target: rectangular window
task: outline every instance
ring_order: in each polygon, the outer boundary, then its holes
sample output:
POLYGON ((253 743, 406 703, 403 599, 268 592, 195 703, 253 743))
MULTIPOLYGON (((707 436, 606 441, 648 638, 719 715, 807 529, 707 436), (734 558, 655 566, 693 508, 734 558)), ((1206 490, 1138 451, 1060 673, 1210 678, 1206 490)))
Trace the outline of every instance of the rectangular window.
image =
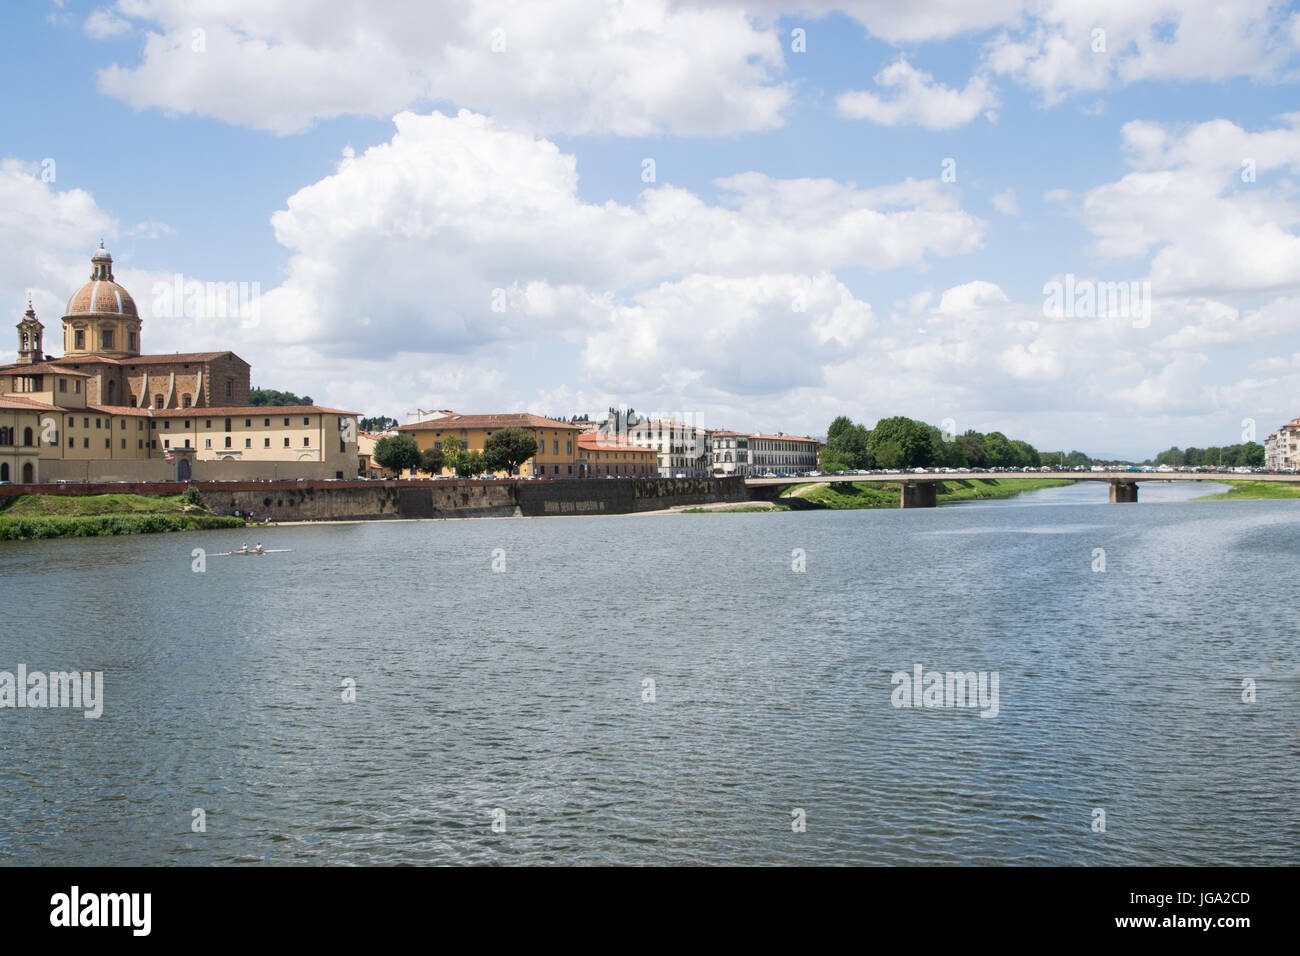
POLYGON ((211 449, 211 439, 204 439, 205 443, 204 448, 207 449, 211 449))
POLYGON ((556 438, 553 442, 553 454, 559 455, 559 442, 556 438))
POLYGON ((74 348, 78 350, 84 350, 85 346, 85 332, 82 330, 74 330, 74 348))
POLYGON ((226 418, 224 422, 224 430, 227 432, 231 431, 231 418, 226 418))
POLYGON ((231 436, 225 436, 224 444, 227 449, 232 448, 232 440, 231 436))
POLYGON ((310 447, 310 438, 304 435, 303 442, 303 447, 310 447))
POLYGON ((339 441, 339 453, 346 453, 346 444, 344 439, 340 438, 339 441))
POLYGON ((67 389, 67 380, 64 378, 59 378, 59 391, 62 393, 66 393, 67 389))
POLYGON ((310 419, 308 416, 304 416, 303 421, 303 425, 305 426, 309 426, 310 424, 310 419))
POLYGON ((169 449, 170 447, 170 440, 168 439, 164 439, 164 446, 163 444, 164 449, 169 449))
POLYGON ((143 450, 144 444, 143 440, 142 439, 138 439, 138 450, 143 450))
POLYGON ((101 426, 101 419, 97 417, 95 420, 95 428, 100 430, 101 426))
POLYGON ((105 450, 111 450, 111 438, 105 438, 105 450))
POLYGON ((226 385, 226 397, 232 397, 233 393, 233 380, 227 380, 226 385))
POLYGON ((271 439, 268 437, 264 439, 264 448, 271 448, 271 439))
POLYGON ((88 437, 83 438, 83 449, 89 449, 89 441, 88 437))
POLYGON ((572 447, 572 440, 567 441, 567 454, 572 455, 573 448, 572 447))
POLYGON ((283 420, 283 425, 287 427, 290 423, 290 419, 286 416, 283 420))
POLYGON ((251 427, 251 419, 246 418, 245 421, 245 427, 247 428, 251 427))
POLYGON ((208 420, 205 420, 205 428, 211 429, 210 428, 212 427, 210 419, 206 419, 208 420))
POLYGON ((83 419, 83 427, 88 429, 90 426, 88 416, 83 419))
POLYGON ((170 430, 170 420, 164 420, 163 423, 164 430, 170 430))
POLYGON ((75 439, 71 435, 68 439, 68 447, 71 448, 75 447, 75 439))
POLYGON ((81 381, 78 379, 74 381, 74 394, 81 394, 81 381))
POLYGON ((184 419, 184 428, 188 430, 190 427, 190 420, 186 419, 185 421, 184 419))
POLYGON ((288 448, 290 447, 290 438, 286 436, 283 440, 283 447, 288 448))
POLYGON ((126 430, 126 419, 120 419, 120 430, 126 430))
POLYGON ((184 441, 184 447, 186 448, 190 448, 191 446, 190 439, 186 438, 184 441))
POLYGON ((252 445, 251 442, 251 438, 244 438, 244 447, 247 449, 251 449, 252 445))
POLYGON ((104 349, 109 350, 114 349, 114 335, 112 330, 102 330, 101 337, 104 349))
POLYGON ((270 423, 270 422, 269 418, 264 418, 264 427, 269 427, 270 423))

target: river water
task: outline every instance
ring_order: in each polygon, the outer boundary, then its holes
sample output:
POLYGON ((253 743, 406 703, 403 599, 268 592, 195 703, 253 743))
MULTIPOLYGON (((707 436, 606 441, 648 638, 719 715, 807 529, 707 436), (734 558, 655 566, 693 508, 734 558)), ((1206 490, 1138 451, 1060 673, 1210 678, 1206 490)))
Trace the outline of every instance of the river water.
POLYGON ((0 544, 4 613, 0 669, 103 671, 103 716, 90 720, 74 709, 0 709, 0 862, 27 864, 267 864, 507 863, 650 864, 1292 864, 1300 847, 1300 667, 1290 589, 1300 572, 1300 508, 1292 501, 1187 502, 1212 488, 1144 483, 1138 505, 1107 505, 1105 484, 1085 484, 935 509, 322 524, 265 529, 260 541, 292 552, 253 558, 215 556, 248 536, 225 532, 0 544), (986 699, 933 707, 896 689, 920 670, 985 675, 986 699), (194 571, 193 548, 206 549, 206 570, 194 571))

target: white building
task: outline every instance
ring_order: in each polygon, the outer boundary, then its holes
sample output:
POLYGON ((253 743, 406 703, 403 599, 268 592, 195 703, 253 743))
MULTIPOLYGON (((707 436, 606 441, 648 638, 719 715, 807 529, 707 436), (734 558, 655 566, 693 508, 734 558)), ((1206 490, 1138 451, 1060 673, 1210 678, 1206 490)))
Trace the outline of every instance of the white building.
POLYGON ((1265 441, 1265 466, 1269 471, 1290 470, 1300 470, 1300 417, 1279 428, 1277 432, 1270 434, 1265 441))
POLYGON ((709 430, 693 425, 682 424, 672 420, 641 420, 617 415, 601 425, 600 432, 635 445, 652 447, 659 453, 659 477, 708 477, 710 473, 711 447, 709 430))
POLYGON ((736 475, 752 477, 770 473, 777 474, 816 470, 818 466, 818 456, 822 443, 816 439, 785 435, 749 434, 719 430, 713 434, 712 467, 713 475, 724 476, 736 475))

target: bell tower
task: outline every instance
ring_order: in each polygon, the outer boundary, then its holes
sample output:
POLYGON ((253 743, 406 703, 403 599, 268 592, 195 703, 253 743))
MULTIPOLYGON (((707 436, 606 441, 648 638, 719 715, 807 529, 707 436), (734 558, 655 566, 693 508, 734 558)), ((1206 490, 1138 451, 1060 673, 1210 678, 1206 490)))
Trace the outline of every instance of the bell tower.
POLYGON ((19 343, 17 364, 35 364, 44 361, 43 344, 43 325, 37 318, 30 297, 28 307, 23 319, 17 324, 19 343))

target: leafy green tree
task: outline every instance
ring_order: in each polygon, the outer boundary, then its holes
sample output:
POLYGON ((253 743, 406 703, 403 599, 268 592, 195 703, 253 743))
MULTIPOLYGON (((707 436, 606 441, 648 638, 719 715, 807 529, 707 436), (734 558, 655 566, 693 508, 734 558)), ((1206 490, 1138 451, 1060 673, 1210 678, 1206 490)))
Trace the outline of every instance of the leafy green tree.
POLYGON ((509 464, 500 448, 492 447, 486 447, 481 454, 482 471, 489 473, 507 472, 512 470, 513 466, 509 464))
POLYGON ((358 425, 361 431, 376 432, 381 432, 397 427, 398 423, 396 419, 385 416, 376 416, 374 417, 364 417, 359 420, 358 425))
POLYGON ((905 453, 902 446, 896 441, 892 440, 873 445, 873 452, 878 466, 887 469, 904 468, 906 461, 905 453))
POLYGON ((459 451, 454 458, 448 459, 456 475, 463 478, 482 472, 484 469, 482 453, 477 451, 459 451))
POLYGON ((448 462, 456 458, 462 450, 462 441, 456 436, 448 436, 441 441, 441 448, 448 462))
MULTIPOLYGON (((870 434, 870 443, 876 459, 883 467, 913 467, 926 466, 933 463, 933 456, 927 424, 902 416, 880 419, 870 434), (882 448, 887 445, 897 446, 901 461, 897 464, 884 464, 886 456, 882 455, 882 448)), ((896 457, 891 447, 888 458, 892 460, 896 457)))
POLYGON ((381 466, 399 473, 407 469, 415 469, 421 462, 421 452, 414 438, 404 434, 382 438, 376 443, 372 459, 381 466))
POLYGON ((512 426, 495 431, 486 439, 484 451, 491 471, 512 471, 537 454, 537 440, 524 429, 512 426))
POLYGON ((299 406, 312 405, 313 401, 310 396, 298 396, 291 392, 269 389, 253 388, 250 392, 250 404, 256 406, 299 406))
POLYGON ((441 474, 446 464, 446 457, 442 450, 435 448, 430 448, 422 452, 419 463, 419 470, 424 473, 436 476, 441 474))

